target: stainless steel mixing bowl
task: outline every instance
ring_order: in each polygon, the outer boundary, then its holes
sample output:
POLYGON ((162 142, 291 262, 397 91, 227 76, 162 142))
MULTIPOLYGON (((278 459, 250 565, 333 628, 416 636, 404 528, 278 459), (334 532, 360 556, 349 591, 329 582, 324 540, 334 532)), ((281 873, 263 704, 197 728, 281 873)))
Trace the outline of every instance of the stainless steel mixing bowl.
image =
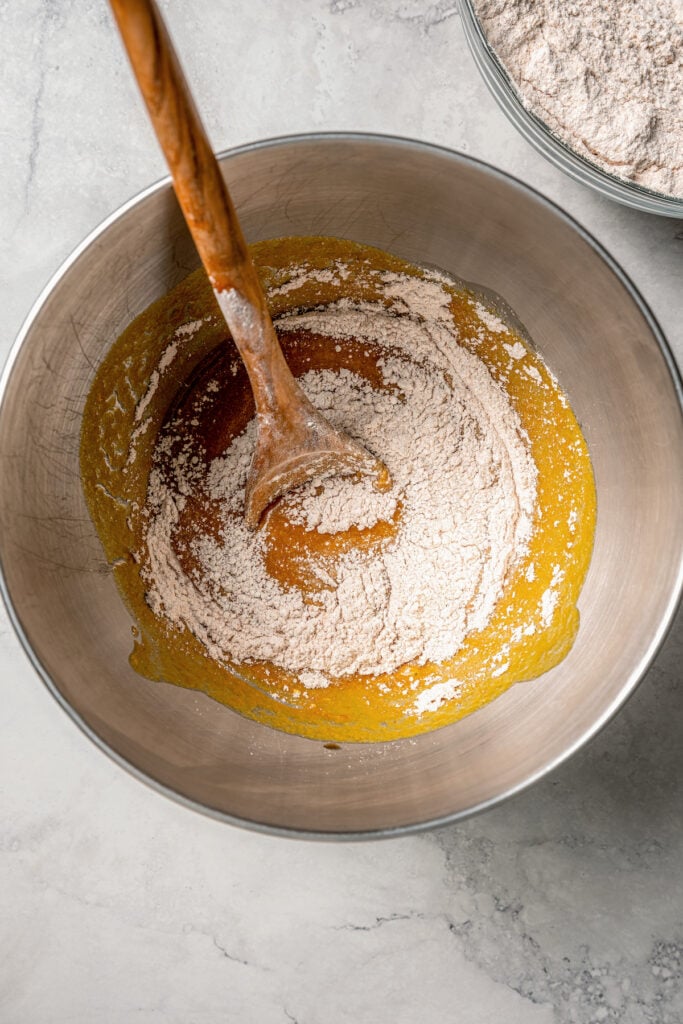
POLYGON ((108 569, 82 496, 78 457, 81 414, 94 371, 109 346, 131 319, 195 268, 198 262, 167 180, 154 186, 122 208, 88 238, 47 287, 20 334, 3 376, 0 415, 0 554, 7 604, 29 656, 55 697, 96 744, 155 788, 225 820, 276 832, 343 837, 392 834, 442 822, 485 808, 542 776, 588 740, 611 716, 642 677, 670 622, 681 590, 683 562, 683 427, 680 386, 666 344, 647 309, 621 270, 580 227, 548 201, 503 173, 461 155, 409 141, 360 135, 321 135, 276 140, 236 149, 220 158, 250 240, 290 234, 332 234, 379 246, 411 260, 432 264, 497 291, 511 304, 568 392, 590 446, 599 500, 595 553, 580 604, 582 622, 575 648, 561 665, 537 681, 517 685, 492 704, 461 722, 415 739, 329 750, 320 743, 283 734, 247 720, 194 692, 142 679, 128 666, 132 625, 108 569))

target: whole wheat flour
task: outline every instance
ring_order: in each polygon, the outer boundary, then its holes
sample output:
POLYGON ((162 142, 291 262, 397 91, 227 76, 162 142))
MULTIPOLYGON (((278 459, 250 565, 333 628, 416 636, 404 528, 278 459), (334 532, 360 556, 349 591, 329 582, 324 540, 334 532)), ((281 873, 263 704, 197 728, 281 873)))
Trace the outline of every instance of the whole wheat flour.
POLYGON ((474 0, 475 9, 489 42, 509 74, 524 105, 544 121, 553 132, 577 152, 612 174, 663 193, 683 197, 683 5, 680 0, 474 0))
POLYGON ((266 570, 268 528, 252 533, 243 522, 244 489, 255 440, 255 420, 210 464, 188 449, 170 465, 164 461, 164 442, 155 457, 148 490, 144 576, 150 608, 176 625, 189 628, 216 660, 243 663, 265 660, 297 675, 303 686, 314 689, 351 673, 379 675, 407 663, 439 662, 454 655, 469 632, 486 626, 512 569, 527 552, 536 508, 536 469, 517 415, 480 358, 456 343, 448 293, 436 274, 424 280, 386 273, 382 277, 385 303, 356 303, 346 300, 309 312, 291 312, 277 321, 278 329, 316 332, 338 340, 355 339, 381 346, 381 390, 350 369, 311 371, 300 380, 307 395, 326 416, 384 459, 394 481, 390 493, 378 493, 367 480, 337 477, 314 481, 283 498, 286 517, 306 530, 334 534, 354 526, 364 530, 383 520, 393 525, 394 534, 363 549, 352 545, 335 556, 311 556, 308 568, 316 585, 311 592, 280 583, 266 570), (174 547, 174 536, 187 496, 201 494, 220 502, 221 533, 199 532, 192 545, 197 569, 186 575, 174 547))

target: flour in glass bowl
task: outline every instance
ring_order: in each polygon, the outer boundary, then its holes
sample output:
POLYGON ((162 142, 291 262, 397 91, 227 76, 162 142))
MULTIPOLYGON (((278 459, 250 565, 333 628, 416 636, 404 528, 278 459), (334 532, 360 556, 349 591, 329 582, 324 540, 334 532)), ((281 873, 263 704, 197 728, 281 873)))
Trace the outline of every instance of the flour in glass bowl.
POLYGON ((488 41, 507 72, 523 104, 577 153, 615 176, 670 196, 683 197, 683 5, 680 0, 474 0, 474 8, 488 41))
POLYGON ((147 494, 146 561, 147 602, 154 612, 191 631, 220 663, 268 662, 296 675, 305 687, 313 690, 350 674, 382 675, 403 665, 445 661, 456 653, 469 633, 485 628, 511 574, 528 551, 536 507, 536 468, 518 417, 505 392, 476 355, 456 343, 448 293, 436 274, 418 280, 387 272, 381 277, 384 302, 356 303, 346 299, 312 311, 287 313, 277 321, 278 330, 318 333, 339 341, 354 339, 380 347, 380 388, 349 369, 312 371, 300 378, 304 391, 325 415, 383 458, 394 482, 390 492, 378 493, 369 481, 337 476, 312 482, 283 498, 286 517, 302 529, 332 536, 355 527, 363 532, 380 523, 395 524, 389 537, 366 548, 351 545, 333 557, 313 556, 308 567, 316 583, 313 594, 281 582, 267 572, 268 528, 250 532, 243 519, 244 490, 257 430, 253 420, 224 453, 208 463, 188 450, 171 466, 164 459, 166 441, 159 441, 147 494), (202 494, 221 508, 220 532, 199 530, 191 543, 196 571, 184 572, 173 543, 187 500, 202 494))

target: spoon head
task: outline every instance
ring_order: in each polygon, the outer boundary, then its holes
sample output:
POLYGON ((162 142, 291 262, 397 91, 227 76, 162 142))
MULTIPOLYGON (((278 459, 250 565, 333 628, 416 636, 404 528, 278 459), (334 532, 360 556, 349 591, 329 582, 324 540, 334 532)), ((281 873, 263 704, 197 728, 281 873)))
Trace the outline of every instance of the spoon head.
POLYGON ((284 430, 282 424, 269 416, 258 415, 257 445, 246 486, 245 501, 245 521, 252 530, 257 528, 266 509, 287 492, 313 479, 335 475, 362 475, 372 477, 378 490, 386 492, 392 485, 391 477, 384 463, 347 434, 334 427, 309 403, 298 423, 289 422, 284 430))

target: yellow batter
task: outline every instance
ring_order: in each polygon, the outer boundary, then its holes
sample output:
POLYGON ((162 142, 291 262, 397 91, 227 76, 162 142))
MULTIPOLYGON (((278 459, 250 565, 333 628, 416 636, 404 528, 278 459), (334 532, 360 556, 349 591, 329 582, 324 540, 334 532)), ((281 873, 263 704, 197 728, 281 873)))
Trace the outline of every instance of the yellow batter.
MULTIPOLYGON (((346 678, 325 688, 306 690, 296 678, 271 664, 223 665, 213 660, 192 633, 155 616, 147 605, 140 570, 145 561, 143 510, 154 443, 170 412, 198 395, 207 377, 234 378, 225 412, 208 441, 211 455, 221 454, 254 413, 245 374, 233 372, 237 357, 203 271, 197 271, 137 318, 116 342, 99 369, 86 405, 82 430, 81 465, 86 499, 121 592, 136 622, 131 663, 141 675, 203 691, 242 714, 283 730, 326 741, 373 741, 409 736, 451 723, 489 702, 517 681, 537 677, 561 661, 572 646, 579 624, 576 602, 590 561, 595 523, 595 489, 587 446, 566 398, 549 371, 518 334, 490 331, 478 316, 474 293, 456 284, 449 286, 453 319, 463 346, 478 335, 476 354, 505 389, 526 433, 537 470, 537 515, 527 556, 515 569, 485 630, 470 634, 454 658, 441 664, 405 665, 390 675, 346 678), (415 700, 422 690, 455 680, 459 683, 457 696, 416 715, 415 700), (543 596, 552 583, 557 597, 552 619, 546 627, 541 614, 543 596), (173 359, 165 369, 164 356, 175 333, 173 359), (520 341, 526 346, 523 359, 509 352, 520 341)), ((346 296, 359 300, 382 301, 368 268, 421 276, 422 270, 381 251, 339 240, 290 238, 260 243, 251 249, 266 291, 288 286, 269 299, 274 317, 291 308, 328 304, 346 296), (330 281, 294 279, 292 266, 324 271, 341 259, 349 272, 330 281)), ((293 525, 276 509, 266 522, 270 537, 268 570, 285 585, 300 585, 301 550, 331 553, 348 545, 368 545, 388 541, 395 526, 382 521, 361 534, 353 529, 344 534, 315 534, 293 525)), ((376 382, 375 353, 366 345, 336 346, 325 337, 281 339, 293 372, 343 365, 376 382)))

